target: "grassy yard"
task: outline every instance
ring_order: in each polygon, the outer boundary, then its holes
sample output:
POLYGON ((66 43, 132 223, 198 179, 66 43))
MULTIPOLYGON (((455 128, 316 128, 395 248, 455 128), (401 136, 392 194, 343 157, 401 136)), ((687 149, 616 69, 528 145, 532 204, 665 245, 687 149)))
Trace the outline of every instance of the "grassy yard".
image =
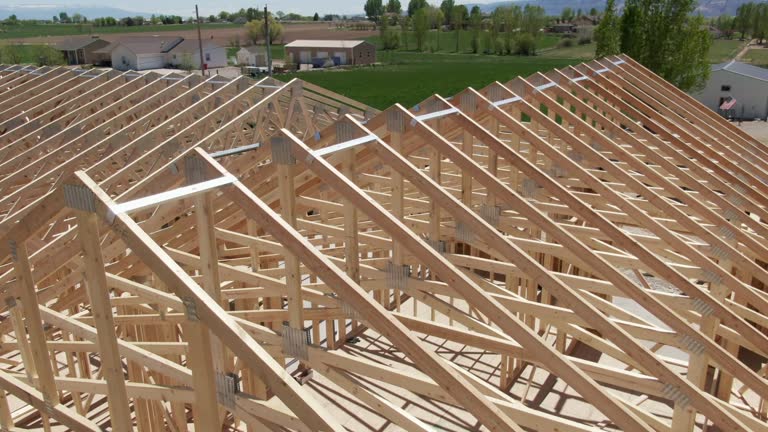
MULTIPOLYGON (((457 36, 456 31, 441 32, 433 31, 429 31, 427 35, 424 48, 424 52, 437 53, 456 53, 457 36)), ((471 41, 472 39, 471 32, 466 30, 461 30, 459 34, 459 53, 472 53, 471 41)), ((557 35, 546 34, 541 36, 537 40, 537 49, 540 50, 556 46, 560 39, 557 35)), ((400 44, 400 50, 404 51, 415 50, 417 46, 415 32, 407 32, 407 41, 401 39, 400 44)), ((380 36, 376 35, 365 39, 375 45, 379 51, 383 49, 380 36)), ((481 36, 480 41, 480 52, 488 48, 482 45, 488 41, 481 36)))
POLYGON ((752 48, 747 51, 742 59, 746 62, 751 63, 757 66, 768 67, 768 49, 764 48, 752 48))
MULTIPOLYGON (((195 24, 153 25, 133 26, 97 27, 93 27, 89 24, 21 24, 10 26, 0 26, 0 39, 14 39, 32 37, 59 36, 99 34, 138 32, 176 32, 189 30, 193 30, 196 28, 195 24)), ((222 28, 230 28, 243 27, 238 24, 205 23, 201 27, 208 30, 222 28)))
POLYGON ((709 52, 709 59, 710 63, 721 63, 734 58, 745 45, 748 41, 741 41, 737 39, 714 39, 709 52))
MULTIPOLYGON (((271 45, 270 48, 271 48, 272 58, 275 60, 279 60, 284 59, 285 55, 284 45, 271 45)), ((228 58, 232 57, 236 57, 236 53, 241 48, 237 47, 227 47, 227 56, 228 58)))
POLYGON ((469 86, 479 89, 496 80, 503 82, 510 80, 519 75, 526 76, 538 71, 544 71, 576 63, 580 60, 568 59, 552 59, 537 57, 431 54, 408 52, 381 52, 378 59, 387 65, 346 70, 312 71, 281 75, 277 77, 285 81, 297 77, 377 108, 384 109, 395 103, 400 103, 408 107, 420 102, 435 93, 448 97, 469 86))
POLYGON ((574 40, 574 45, 569 47, 557 47, 553 49, 540 52, 540 56, 544 58, 549 58, 590 60, 594 58, 596 46, 594 42, 588 44, 578 45, 574 40))

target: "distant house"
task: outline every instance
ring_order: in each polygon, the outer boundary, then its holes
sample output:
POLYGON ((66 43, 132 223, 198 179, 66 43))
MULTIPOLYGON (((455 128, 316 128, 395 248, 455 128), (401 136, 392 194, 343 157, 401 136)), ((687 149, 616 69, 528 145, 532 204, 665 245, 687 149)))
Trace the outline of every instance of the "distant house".
POLYGON ((706 27, 706 28, 712 38, 717 39, 723 37, 723 32, 719 29, 716 27, 710 25, 706 27))
POLYGON ((571 20, 569 23, 578 27, 592 27, 599 24, 599 18, 596 16, 590 16, 582 15, 571 20))
POLYGON ((68 64, 72 65, 89 64, 102 65, 110 61, 109 55, 101 54, 95 52, 111 44, 109 42, 97 37, 87 37, 85 38, 70 38, 55 45, 56 49, 62 52, 68 64))
POLYGON ((763 68, 735 61, 712 65, 709 81, 702 90, 691 95, 713 110, 729 118, 750 119, 768 119, 768 69, 763 68))
POLYGON ((182 42, 184 38, 169 36, 171 37, 151 36, 149 37, 132 37, 123 39, 99 50, 99 52, 107 52, 111 54, 112 68, 120 70, 141 70, 161 68, 165 67, 168 62, 167 55, 171 50, 182 42))
POLYGON ((238 64, 249 66, 266 66, 267 61, 266 56, 266 48, 263 46, 249 46, 247 47, 243 47, 238 50, 236 54, 238 64))
POLYGON ((576 31, 576 25, 569 23, 556 23, 549 26, 549 31, 553 33, 572 33, 576 31))
POLYGON ((374 45, 368 42, 361 40, 297 40, 285 45, 285 53, 287 62, 298 64, 312 64, 321 66, 325 64, 330 60, 335 65, 358 65, 371 64, 376 62, 376 49, 374 45))
MULTIPOLYGON (((191 65, 193 69, 200 69, 200 42, 196 39, 187 39, 176 45, 167 52, 166 58, 169 65, 177 67, 183 64, 187 59, 191 61, 191 65)), ((203 56, 203 60, 207 69, 223 67, 227 66, 227 61, 226 48, 219 45, 209 40, 202 40, 203 56)))

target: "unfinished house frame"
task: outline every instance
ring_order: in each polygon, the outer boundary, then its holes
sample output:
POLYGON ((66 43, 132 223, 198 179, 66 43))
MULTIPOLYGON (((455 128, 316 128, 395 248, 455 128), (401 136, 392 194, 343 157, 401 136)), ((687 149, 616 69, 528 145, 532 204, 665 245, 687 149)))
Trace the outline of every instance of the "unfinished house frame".
POLYGON ((0 426, 3 430, 272 431, 768 431, 768 293, 768 230, 768 154, 763 145, 626 56, 616 56, 444 97, 436 95, 409 109, 397 104, 382 112, 301 81, 260 80, 0 65, 0 275, 5 303, 0 315, 0 426))

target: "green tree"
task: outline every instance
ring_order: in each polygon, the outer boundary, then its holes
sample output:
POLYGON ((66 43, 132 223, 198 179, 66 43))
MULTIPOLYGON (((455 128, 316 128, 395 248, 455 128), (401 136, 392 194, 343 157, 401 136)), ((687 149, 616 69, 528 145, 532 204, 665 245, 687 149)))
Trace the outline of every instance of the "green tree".
POLYGON ((471 11, 469 20, 472 38, 471 40, 472 48, 473 53, 478 53, 480 50, 480 38, 482 30, 482 15, 479 6, 475 5, 471 11))
POLYGON ((594 16, 593 17, 598 15, 598 10, 594 7, 590 9, 589 14, 590 16, 594 16))
POLYGON ((399 0, 388 0, 386 7, 386 12, 394 14, 399 15, 402 13, 402 8, 401 4, 399 0))
POLYGON ((400 18, 400 32, 401 30, 400 40, 405 50, 409 50, 409 43, 408 45, 409 40, 408 36, 411 29, 412 19, 408 16, 404 16, 400 18))
POLYGON ((393 29, 389 27, 389 23, 388 20, 381 17, 379 29, 380 31, 380 37, 382 41, 382 45, 384 50, 394 50, 399 48, 399 35, 393 29))
POLYGON ((522 55, 531 56, 536 54, 536 43, 535 39, 533 35, 529 33, 523 33, 517 36, 516 43, 515 54, 522 55))
POLYGON ((319 15, 316 11, 313 17, 313 21, 319 21, 320 19, 319 15))
POLYGON ((519 31, 522 23, 522 9, 518 4, 504 8, 503 14, 504 18, 504 49, 508 55, 509 54, 513 53, 515 49, 515 43, 514 38, 515 32, 519 31))
POLYGON ((452 11, 452 20, 453 26, 456 32, 456 51, 458 54, 460 47, 460 36, 463 25, 465 21, 465 15, 468 15, 466 6, 462 5, 455 5, 452 11))
POLYGON ((751 32, 752 28, 752 14, 755 7, 754 3, 751 2, 740 5, 737 10, 737 14, 735 19, 736 23, 736 28, 741 34, 740 39, 744 39, 747 33, 751 32))
POLYGON ((695 0, 627 0, 621 23, 621 51, 627 54, 684 91, 688 91, 702 87, 708 77, 710 68, 707 56, 711 40, 703 18, 692 14, 697 4, 695 0))
POLYGON ((560 18, 562 22, 568 22, 572 20, 574 16, 574 12, 572 8, 568 7, 566 7, 561 11, 561 15, 560 18))
POLYGON ((644 47, 644 40, 643 35, 639 34, 643 29, 642 24, 643 17, 641 15, 642 13, 638 5, 634 2, 628 2, 625 6, 624 12, 620 21, 620 51, 636 59, 641 57, 644 47))
POLYGON ((422 9, 427 7, 428 5, 426 0, 410 0, 408 6, 407 12, 409 17, 413 17, 418 10, 422 9))
POLYGON ((442 29, 443 24, 446 20, 445 16, 441 8, 436 8, 434 14, 435 23, 436 27, 436 50, 439 51, 440 49, 440 36, 442 29))
POLYGON ((536 37, 541 29, 545 24, 547 19, 544 8, 540 6, 530 5, 532 4, 526 4, 522 12, 521 27, 521 31, 536 37))
POLYGON ((415 13, 413 17, 413 27, 418 51, 423 51, 424 46, 428 32, 429 28, 429 19, 428 14, 426 8, 419 8, 415 13))
POLYGON ((596 49, 596 57, 601 57, 619 54, 621 49, 621 31, 619 18, 616 14, 615 7, 615 0, 608 0, 606 6, 605 11, 601 20, 595 31, 596 49))
POLYGON ((379 17, 383 15, 384 11, 382 0, 367 0, 364 6, 364 10, 368 18, 374 21, 378 21, 379 17))
POLYGON ((180 62, 178 66, 179 68, 180 69, 188 73, 189 73, 194 69, 194 65, 191 54, 187 52, 186 52, 181 55, 181 57, 180 62))
POLYGON ((442 11, 445 18, 445 24, 449 26, 452 22, 452 17, 453 11, 455 4, 455 0, 443 0, 440 5, 440 10, 442 11))
MULTIPOLYGON (((266 35, 264 24, 265 24, 263 19, 254 19, 245 24, 247 36, 253 44, 257 44, 260 40, 265 39, 266 35)), ((269 17, 269 29, 270 41, 274 43, 283 36, 283 26, 275 20, 274 16, 270 12, 269 17)))
POLYGON ((503 26, 504 21, 503 12, 503 8, 497 8, 491 13, 490 38, 490 48, 494 53, 499 54, 503 54, 503 41, 500 36, 503 26))

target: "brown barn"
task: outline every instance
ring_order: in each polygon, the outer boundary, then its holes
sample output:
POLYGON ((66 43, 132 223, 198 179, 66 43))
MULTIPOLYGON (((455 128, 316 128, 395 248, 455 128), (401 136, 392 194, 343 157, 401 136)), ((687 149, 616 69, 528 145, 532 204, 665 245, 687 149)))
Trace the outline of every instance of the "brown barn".
POLYGON ((289 63, 302 64, 313 64, 319 66, 323 66, 328 60, 332 60, 335 65, 354 65, 371 64, 376 62, 376 49, 374 45, 368 42, 361 40, 296 40, 284 46, 285 50, 286 58, 289 63))
POLYGON ((89 37, 85 38, 71 38, 56 45, 56 49, 63 53, 68 64, 74 65, 81 64, 91 64, 100 65, 110 61, 110 56, 97 53, 96 51, 108 46, 111 43, 97 37, 89 37))

